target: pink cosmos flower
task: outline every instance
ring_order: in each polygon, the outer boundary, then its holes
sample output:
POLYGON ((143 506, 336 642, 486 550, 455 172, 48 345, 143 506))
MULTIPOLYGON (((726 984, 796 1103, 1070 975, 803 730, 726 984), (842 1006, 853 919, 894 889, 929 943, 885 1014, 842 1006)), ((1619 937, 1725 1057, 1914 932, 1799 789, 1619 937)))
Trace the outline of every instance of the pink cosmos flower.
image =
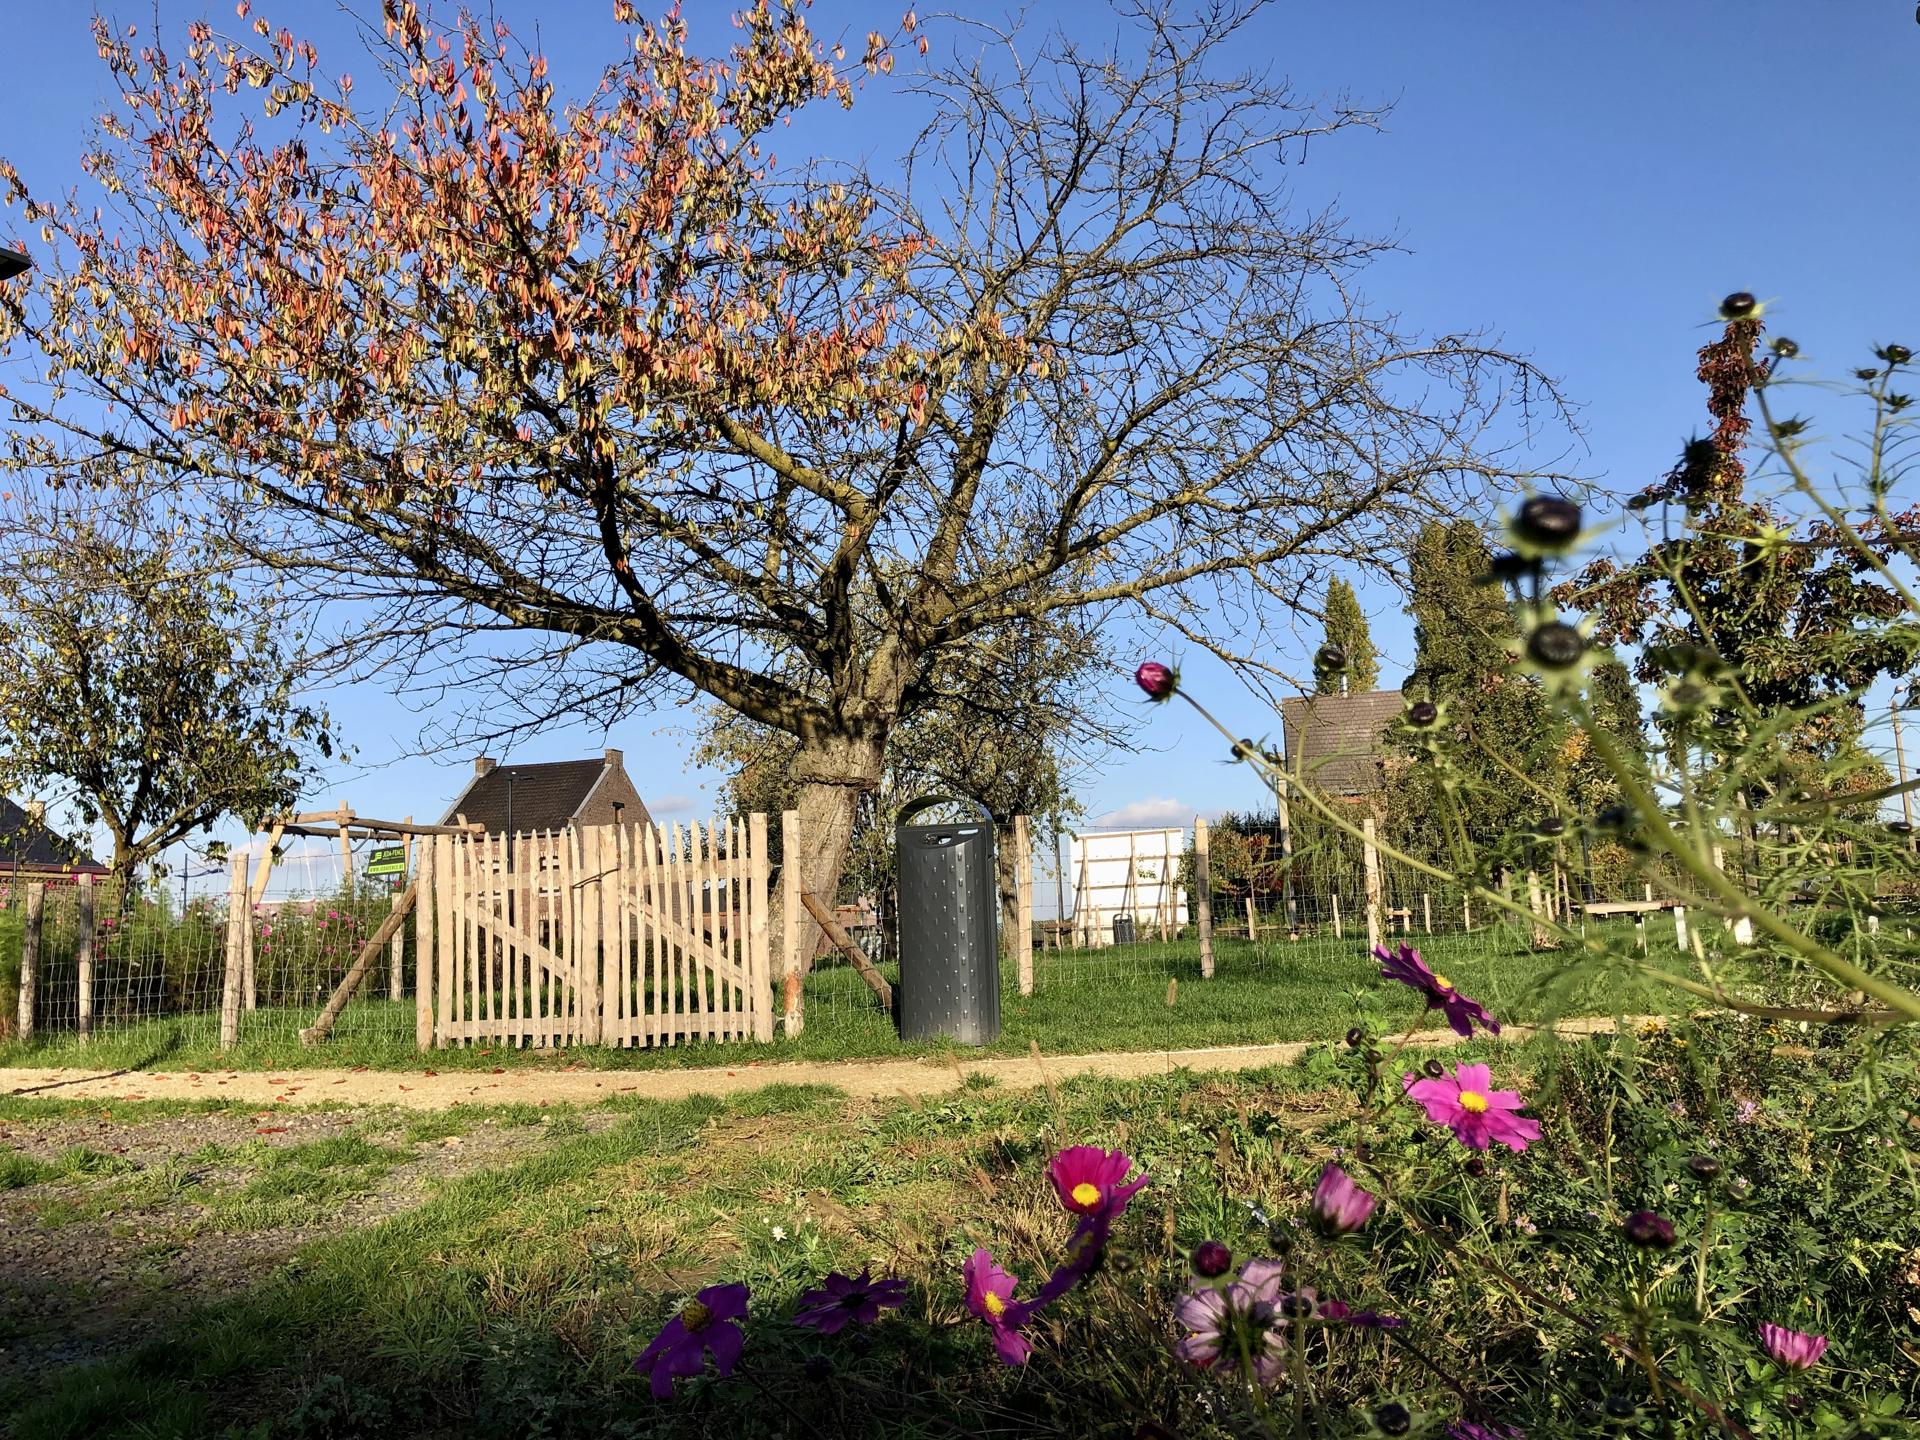
POLYGON ((1312 1215, 1323 1231, 1331 1235, 1350 1235, 1362 1228, 1377 1206, 1377 1197, 1356 1184, 1339 1165, 1329 1162, 1323 1169, 1312 1199, 1312 1215))
POLYGON ((896 1278, 872 1281, 869 1269, 864 1268, 856 1278, 836 1271, 825 1276, 822 1288, 808 1290, 801 1296, 794 1318, 795 1324, 826 1334, 836 1334, 850 1324, 863 1326, 875 1323, 882 1309, 901 1307, 906 1297, 906 1282, 896 1278))
POLYGON ((996 1265, 985 1248, 977 1248, 963 1266, 967 1308, 987 1324, 997 1354, 1008 1365, 1020 1365, 1029 1357, 1032 1347, 1020 1332, 1032 1317, 1033 1307, 1013 1299, 1018 1278, 996 1265))
POLYGON ((633 1369, 650 1371, 650 1389, 657 1400, 671 1398, 674 1378, 697 1376, 703 1371, 705 1354, 711 1352, 717 1372, 723 1377, 730 1374, 741 1354, 744 1336, 734 1322, 746 1317, 749 1288, 741 1283, 702 1288, 666 1325, 634 1363, 633 1369))
POLYGON ((1264 1386, 1275 1384, 1284 1372, 1286 1357, 1285 1327, 1289 1300, 1303 1299, 1307 1315, 1315 1308, 1310 1291, 1295 1297, 1285 1294, 1283 1263, 1277 1260, 1257 1259, 1246 1262, 1235 1281, 1223 1287, 1196 1282, 1175 1306, 1174 1321, 1182 1333, 1174 1348, 1181 1359, 1218 1375, 1244 1375, 1264 1386))
POLYGON ((1125 1183, 1134 1162, 1125 1152, 1103 1150, 1094 1146, 1073 1146, 1056 1153, 1050 1165, 1049 1174, 1063 1207, 1071 1213, 1087 1216, 1097 1216, 1110 1222, 1122 1214, 1129 1199, 1149 1182, 1144 1175, 1130 1183, 1125 1183))
POLYGON ((1424 962, 1419 951, 1403 942, 1396 953, 1375 945, 1372 954, 1382 962, 1382 977, 1400 981, 1425 994, 1428 1009, 1442 1009, 1449 1026, 1463 1038, 1471 1038, 1473 1023, 1478 1022, 1490 1033, 1498 1035, 1501 1027, 1482 1005, 1460 994, 1446 977, 1431 970, 1424 962))
POLYGON ((1422 1106, 1431 1121, 1448 1126, 1463 1145, 1484 1152, 1495 1142, 1520 1152, 1541 1135, 1540 1121, 1514 1114, 1525 1103, 1516 1091, 1491 1089, 1488 1065, 1463 1064, 1441 1078, 1419 1078, 1408 1072, 1402 1081, 1407 1095, 1422 1106))
POLYGON ((1819 1363, 1828 1346, 1828 1339, 1823 1335, 1813 1335, 1768 1323, 1759 1326, 1759 1335, 1768 1354, 1776 1363, 1789 1370, 1804 1371, 1819 1363))

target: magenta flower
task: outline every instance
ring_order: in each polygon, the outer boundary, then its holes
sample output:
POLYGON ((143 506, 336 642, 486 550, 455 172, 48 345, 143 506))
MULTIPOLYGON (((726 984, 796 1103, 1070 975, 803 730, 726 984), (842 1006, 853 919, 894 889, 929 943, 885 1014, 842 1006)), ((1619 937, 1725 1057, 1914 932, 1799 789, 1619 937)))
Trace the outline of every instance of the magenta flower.
POLYGON ((635 1371, 650 1370, 650 1389, 657 1400, 671 1398, 674 1378, 697 1376, 703 1372, 705 1354, 711 1352, 717 1372, 723 1377, 730 1374, 741 1354, 744 1334, 734 1322, 746 1316, 749 1293, 747 1285, 739 1283, 702 1288, 666 1325, 633 1364, 635 1371))
POLYGON ((1398 980, 1425 994, 1428 1009, 1441 1009, 1450 1027, 1463 1038, 1471 1038, 1473 1023, 1477 1021, 1490 1033, 1498 1035, 1501 1027, 1482 1005, 1460 994, 1446 977, 1431 970, 1424 962, 1419 951, 1403 942, 1396 953, 1375 945, 1372 954, 1382 962, 1381 975, 1385 978, 1398 980))
POLYGON ((801 1296, 794 1318, 795 1324, 826 1334, 836 1334, 850 1324, 863 1326, 875 1323, 882 1309, 901 1307, 906 1297, 906 1283, 896 1278, 872 1281, 869 1269, 864 1268, 856 1278, 835 1271, 824 1278, 823 1288, 808 1290, 801 1296))
POLYGON ((1131 1183, 1125 1183, 1134 1162, 1124 1152, 1103 1150, 1094 1146, 1073 1146, 1057 1153, 1050 1164, 1049 1174, 1063 1207, 1071 1213, 1099 1217, 1110 1222, 1122 1214, 1129 1198, 1149 1182, 1144 1175, 1131 1183))
POLYGON ((1177 673, 1166 665, 1156 661, 1146 661, 1139 666, 1134 677, 1141 689, 1154 701, 1164 701, 1172 697, 1176 691, 1178 680, 1177 673))
POLYGON ((1196 1282, 1175 1306, 1174 1320, 1182 1333, 1174 1348, 1182 1360, 1215 1374, 1245 1376, 1262 1385, 1272 1385, 1283 1375, 1286 1357, 1285 1328, 1289 1301, 1304 1301, 1307 1315, 1314 1309, 1309 1291, 1293 1297, 1284 1293, 1284 1267, 1279 1260, 1257 1259, 1245 1263, 1235 1281, 1223 1287, 1196 1282))
POLYGON ((996 1265, 985 1248, 977 1248, 963 1266, 967 1308, 987 1324, 996 1352, 1008 1365, 1020 1365, 1028 1358, 1032 1347, 1020 1332, 1032 1317, 1033 1307, 1013 1299, 1018 1278, 996 1265))
POLYGON ((1813 1335, 1768 1323, 1759 1326, 1759 1335, 1769 1355, 1776 1363, 1789 1370, 1802 1371, 1810 1369, 1820 1361, 1828 1346, 1828 1339, 1822 1335, 1813 1335))
POLYGON ((1409 1072, 1402 1081, 1407 1095, 1422 1106, 1431 1122, 1447 1125, 1463 1145, 1482 1152, 1496 1142, 1521 1152, 1542 1133, 1539 1121, 1515 1114, 1524 1103, 1517 1091, 1491 1089, 1490 1070, 1486 1065, 1462 1064, 1451 1075, 1438 1078, 1418 1078, 1409 1072))
POLYGON ((1330 1235, 1350 1235, 1362 1228, 1377 1206, 1377 1197, 1359 1186, 1339 1165, 1329 1162, 1322 1170, 1312 1201, 1312 1216, 1323 1231, 1330 1235))

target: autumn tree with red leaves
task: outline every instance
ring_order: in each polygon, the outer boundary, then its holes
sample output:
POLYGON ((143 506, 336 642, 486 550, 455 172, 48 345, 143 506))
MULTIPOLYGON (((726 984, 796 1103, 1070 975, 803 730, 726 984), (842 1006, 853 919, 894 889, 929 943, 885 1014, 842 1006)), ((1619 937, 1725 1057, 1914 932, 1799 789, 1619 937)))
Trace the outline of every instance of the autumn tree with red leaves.
POLYGON ((0 343, 32 373, 7 375, 15 423, 5 461, 80 485, 183 475, 243 533, 261 563, 354 610, 356 655, 397 665, 402 683, 461 686, 480 728, 617 714, 700 693, 795 739, 807 887, 831 895, 860 793, 877 784, 893 727, 931 703, 970 650, 1023 618, 1124 606, 1252 667, 1276 667, 1262 627, 1339 568, 1389 565, 1418 520, 1513 477, 1494 418, 1557 400, 1538 374, 1473 334, 1410 338, 1353 299, 1356 277, 1385 246, 1289 199, 1280 166, 1377 117, 1220 69, 1251 6, 1213 7, 1191 22, 1128 4, 1117 50, 1007 41, 922 70, 911 85, 933 114, 893 187, 850 166, 778 164, 769 137, 809 107, 853 104, 858 76, 892 67, 887 36, 846 52, 812 32, 803 0, 753 4, 724 59, 692 55, 678 14, 650 24, 614 5, 632 35, 589 93, 563 101, 542 57, 469 13, 442 25, 412 0, 388 0, 368 34, 375 84, 328 78, 314 45, 260 19, 232 37, 195 22, 176 51, 157 38, 97 29, 120 99, 83 158, 91 196, 45 199, 7 166, 5 197, 39 235, 33 286, 0 295, 0 343))

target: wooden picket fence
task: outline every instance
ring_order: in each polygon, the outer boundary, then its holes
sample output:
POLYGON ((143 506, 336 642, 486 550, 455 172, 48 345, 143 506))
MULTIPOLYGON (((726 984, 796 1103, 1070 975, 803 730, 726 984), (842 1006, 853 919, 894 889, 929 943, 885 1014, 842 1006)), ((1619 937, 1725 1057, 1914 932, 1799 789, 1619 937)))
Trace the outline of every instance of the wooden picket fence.
POLYGON ((626 1047, 672 1045, 699 1040, 772 1040, 773 1018, 769 947, 767 818, 757 814, 703 824, 597 826, 534 834, 436 835, 421 859, 416 920, 420 954, 432 958, 415 990, 421 1046, 482 1044, 543 1047, 580 1043, 626 1047))

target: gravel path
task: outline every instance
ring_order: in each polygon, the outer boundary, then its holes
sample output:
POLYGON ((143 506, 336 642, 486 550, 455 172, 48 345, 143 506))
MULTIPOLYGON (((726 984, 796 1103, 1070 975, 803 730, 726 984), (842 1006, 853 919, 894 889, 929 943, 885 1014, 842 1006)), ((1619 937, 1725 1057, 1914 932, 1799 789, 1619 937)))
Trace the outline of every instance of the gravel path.
MULTIPOLYGON (((917 1060, 758 1064, 649 1071, 539 1070, 449 1071, 289 1070, 283 1073, 103 1071, 22 1068, 0 1069, 0 1093, 63 1099, 114 1100, 216 1098, 255 1104, 389 1104, 421 1109, 441 1109, 460 1104, 559 1103, 590 1104, 620 1096, 668 1100, 700 1094, 727 1095, 778 1084, 834 1086, 856 1097, 935 1095, 957 1089, 968 1075, 984 1073, 1008 1088, 1032 1087, 1078 1075, 1131 1078, 1163 1074, 1182 1068, 1198 1072, 1238 1071, 1292 1063, 1312 1047, 1308 1041, 1276 1045, 944 1061, 917 1060)), ((1565 1020, 1554 1028, 1564 1036, 1611 1031, 1611 1019, 1565 1020)), ((1456 1043, 1453 1032, 1441 1030, 1416 1033, 1412 1042, 1426 1047, 1456 1043)), ((1504 1033, 1517 1040, 1532 1033, 1532 1027, 1512 1025, 1504 1033)))

